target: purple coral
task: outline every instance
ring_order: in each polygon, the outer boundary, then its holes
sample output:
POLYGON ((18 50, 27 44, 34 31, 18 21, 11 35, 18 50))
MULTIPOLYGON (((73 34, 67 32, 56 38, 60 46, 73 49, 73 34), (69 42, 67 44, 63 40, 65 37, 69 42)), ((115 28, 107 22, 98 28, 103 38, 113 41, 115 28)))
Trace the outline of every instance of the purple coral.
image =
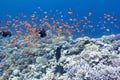
POLYGON ((118 34, 114 36, 114 40, 120 40, 120 34, 118 34))
POLYGON ((79 63, 81 64, 74 66, 69 70, 68 69, 67 75, 67 79, 65 80, 120 80, 119 75, 120 77, 120 67, 118 66, 119 67, 115 67, 102 64, 104 63, 99 63, 99 64, 93 67, 90 67, 89 64, 85 63, 84 64, 82 63, 83 64, 79 63))

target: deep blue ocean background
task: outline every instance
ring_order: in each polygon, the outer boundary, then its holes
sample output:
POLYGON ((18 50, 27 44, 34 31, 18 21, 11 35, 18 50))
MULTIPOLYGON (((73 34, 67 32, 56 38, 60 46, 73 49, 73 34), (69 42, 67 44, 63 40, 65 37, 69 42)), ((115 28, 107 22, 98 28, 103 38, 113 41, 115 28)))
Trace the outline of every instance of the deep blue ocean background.
MULTIPOLYGON (((38 7, 39 7, 43 10, 45 11, 49 11, 50 9, 54 11, 57 10, 63 11, 64 12, 70 8, 73 9, 71 10, 78 13, 78 16, 76 17, 81 17, 81 18, 86 15, 87 15, 89 11, 92 12, 92 17, 91 17, 93 21, 96 21, 96 22, 93 23, 97 23, 98 17, 103 16, 104 13, 111 14, 109 15, 114 15, 115 18, 117 18, 117 22, 116 23, 119 27, 120 25, 120 10, 119 6, 120 4, 120 0, 0 0, 0 20, 7 20, 7 19, 6 15, 17 16, 22 13, 28 16, 30 16, 34 11, 38 11, 38 7)), ((106 25, 109 30, 110 28, 110 31, 108 32, 104 30, 101 30, 96 28, 95 31, 96 29, 95 33, 92 33, 92 36, 88 29, 84 34, 90 37, 99 37, 103 35, 117 34, 120 33, 120 29, 119 28, 115 28, 114 26, 108 24, 106 25)), ((66 15, 65 13, 63 18, 64 18, 68 17, 67 13, 66 15)), ((82 37, 78 34, 77 35, 78 37, 82 37)), ((92 25, 95 26, 94 24, 92 25)))

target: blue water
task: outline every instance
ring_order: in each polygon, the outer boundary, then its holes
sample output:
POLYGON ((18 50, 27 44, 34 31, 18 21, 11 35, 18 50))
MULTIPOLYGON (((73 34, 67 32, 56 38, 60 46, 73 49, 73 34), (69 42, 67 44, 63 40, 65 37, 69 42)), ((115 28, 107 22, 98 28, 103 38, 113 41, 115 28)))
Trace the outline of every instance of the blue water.
MULTIPOLYGON (((99 37, 103 35, 117 34, 120 33, 120 27, 119 29, 120 23, 120 11, 119 6, 120 0, 88 0, 0 0, 0 20, 7 20, 8 18, 7 19, 6 15, 10 15, 14 17, 17 16, 21 15, 19 14, 24 14, 28 16, 32 15, 34 11, 40 12, 39 11, 38 7, 45 11, 49 11, 52 10, 53 12, 53 13, 57 10, 64 12, 63 15, 63 19, 65 20, 69 17, 68 14, 66 14, 70 7, 73 12, 77 13, 77 16, 75 15, 71 17, 78 18, 76 19, 82 18, 88 14, 88 12, 92 12, 92 16, 89 18, 93 20, 92 26, 94 26, 94 31, 96 32, 91 33, 91 30, 87 29, 85 30, 84 35, 91 37, 99 37), (96 25, 99 21, 99 17, 103 17, 104 14, 109 14, 114 16, 117 20, 115 23, 118 27, 116 29, 113 25, 109 24, 109 21, 105 26, 107 27, 104 29, 100 29, 101 25, 98 26, 100 27, 96 27, 96 25), (109 29, 109 31, 105 31, 108 29, 109 29)), ((81 35, 76 33, 77 37, 81 37, 81 35)), ((104 19, 102 19, 102 24, 104 21, 104 19)), ((48 15, 50 16, 53 14, 48 15)))

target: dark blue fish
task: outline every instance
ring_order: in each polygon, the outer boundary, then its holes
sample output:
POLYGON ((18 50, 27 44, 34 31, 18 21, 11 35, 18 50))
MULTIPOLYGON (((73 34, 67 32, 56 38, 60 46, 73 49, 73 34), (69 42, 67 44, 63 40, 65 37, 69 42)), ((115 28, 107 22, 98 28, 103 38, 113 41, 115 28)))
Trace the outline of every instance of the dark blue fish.
POLYGON ((10 38, 12 36, 12 32, 10 31, 1 31, 0 34, 1 36, 5 37, 9 36, 10 38))
POLYGON ((61 52, 62 46, 58 46, 60 47, 57 47, 56 51, 55 49, 56 54, 55 55, 57 62, 58 62, 61 56, 61 52))
POLYGON ((47 35, 45 30, 43 29, 39 29, 38 31, 39 37, 43 37, 42 38, 46 37, 46 35, 47 35))

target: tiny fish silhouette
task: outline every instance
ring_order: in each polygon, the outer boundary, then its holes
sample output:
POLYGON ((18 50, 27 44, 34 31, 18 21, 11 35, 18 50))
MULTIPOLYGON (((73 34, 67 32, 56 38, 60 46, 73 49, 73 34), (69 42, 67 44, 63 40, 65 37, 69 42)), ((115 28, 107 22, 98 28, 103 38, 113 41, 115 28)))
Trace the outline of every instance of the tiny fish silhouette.
POLYGON ((57 61, 58 62, 61 56, 61 50, 62 46, 58 46, 60 47, 57 47, 55 56, 57 61))

